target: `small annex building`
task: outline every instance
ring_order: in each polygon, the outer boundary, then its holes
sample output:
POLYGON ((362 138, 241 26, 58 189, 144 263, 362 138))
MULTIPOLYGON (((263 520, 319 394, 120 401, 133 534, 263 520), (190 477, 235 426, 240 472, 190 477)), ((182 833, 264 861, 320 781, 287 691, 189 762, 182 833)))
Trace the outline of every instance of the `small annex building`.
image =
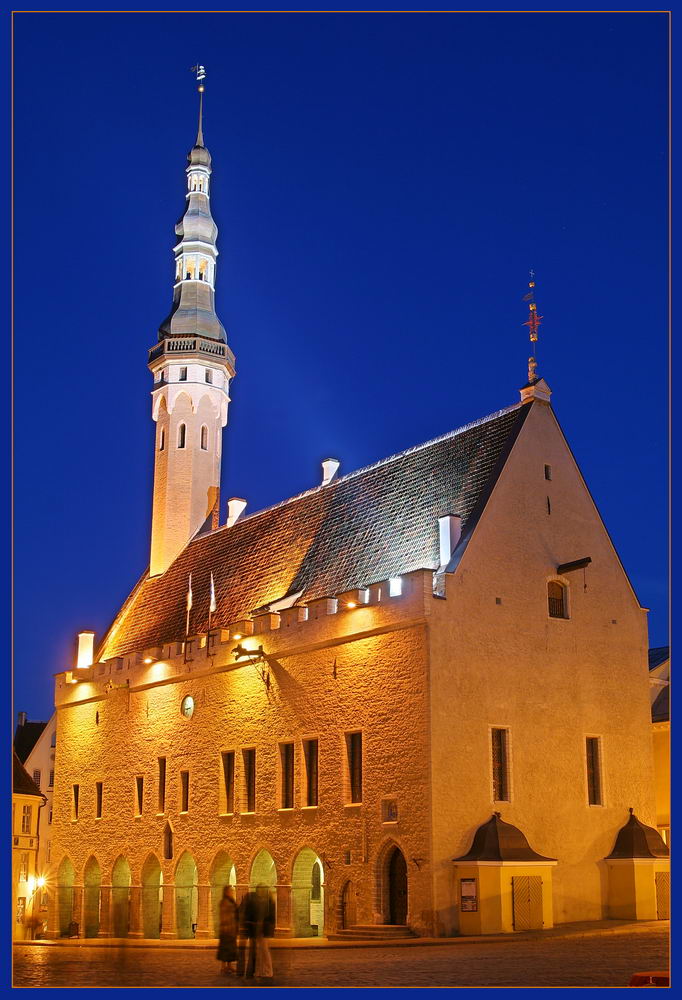
POLYGON ((649 688, 647 621, 555 416, 549 386, 530 363, 527 381, 496 411, 363 469, 340 474, 335 459, 325 460, 320 483, 263 511, 246 512, 244 499, 230 498, 226 523, 220 523, 221 441, 236 363, 215 310, 217 231, 210 210, 211 161, 201 126, 188 158, 186 211, 176 228, 174 304, 149 353, 155 457, 150 560, 104 636, 81 632, 78 661, 55 676, 57 728, 48 933, 59 937, 77 923, 81 936, 215 937, 221 888, 231 882, 239 895, 262 883, 275 892, 277 934, 298 936, 374 933, 444 935, 520 929, 522 919, 547 927, 567 921, 604 919, 611 906, 605 862, 632 805, 644 824, 656 824, 649 688))

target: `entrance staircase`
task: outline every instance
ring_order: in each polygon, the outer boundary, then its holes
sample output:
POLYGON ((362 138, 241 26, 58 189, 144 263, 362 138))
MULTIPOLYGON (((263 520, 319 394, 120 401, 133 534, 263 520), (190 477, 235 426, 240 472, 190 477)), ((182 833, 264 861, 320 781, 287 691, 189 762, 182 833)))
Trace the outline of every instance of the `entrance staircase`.
POLYGON ((407 925, 373 924, 369 925, 355 925, 327 934, 328 940, 369 940, 388 941, 396 939, 409 938, 416 936, 407 925))

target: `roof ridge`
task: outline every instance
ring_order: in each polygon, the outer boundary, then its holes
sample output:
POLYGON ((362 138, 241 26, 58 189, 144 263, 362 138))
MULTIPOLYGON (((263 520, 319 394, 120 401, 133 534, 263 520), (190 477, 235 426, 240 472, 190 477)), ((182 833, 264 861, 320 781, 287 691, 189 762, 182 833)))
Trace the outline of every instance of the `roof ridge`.
MULTIPOLYGON (((494 412, 427 441, 411 447, 341 476, 325 486, 320 485, 316 486, 257 511, 239 518, 239 524, 294 502, 323 489, 327 490, 331 486, 348 480, 431 446, 456 436, 474 427, 482 425, 520 408, 523 404, 519 402, 494 412)), ((198 540, 213 537, 219 532, 229 527, 225 524, 210 532, 205 532, 192 538, 188 543, 185 550, 198 540)))

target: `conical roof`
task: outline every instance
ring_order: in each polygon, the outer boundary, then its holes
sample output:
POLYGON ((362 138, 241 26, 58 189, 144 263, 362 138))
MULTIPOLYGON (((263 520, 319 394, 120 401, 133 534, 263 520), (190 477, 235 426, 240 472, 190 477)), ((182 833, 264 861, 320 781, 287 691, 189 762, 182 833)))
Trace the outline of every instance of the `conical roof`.
POLYGON ((556 860, 538 854, 531 848, 525 835, 519 828, 501 820, 499 813, 494 813, 492 817, 476 830, 470 850, 463 856, 453 859, 456 862, 478 862, 482 861, 501 862, 509 862, 552 861, 556 860))
POLYGON ((617 835, 613 850, 606 858, 606 860, 620 860, 642 858, 669 858, 669 849, 656 829, 645 825, 634 815, 634 811, 630 808, 630 816, 627 822, 620 830, 617 835))

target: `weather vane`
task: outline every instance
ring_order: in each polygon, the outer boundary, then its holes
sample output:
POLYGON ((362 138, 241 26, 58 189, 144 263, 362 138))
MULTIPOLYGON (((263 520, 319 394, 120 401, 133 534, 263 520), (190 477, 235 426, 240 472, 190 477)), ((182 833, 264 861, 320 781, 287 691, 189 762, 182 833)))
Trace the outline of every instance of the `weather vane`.
POLYGON ((536 355, 536 344, 538 340, 538 329, 542 321, 542 317, 537 314, 537 308, 534 295, 535 283, 535 273, 532 268, 529 272, 530 280, 528 284, 530 291, 524 295, 523 300, 529 302, 529 318, 523 325, 528 326, 532 353, 528 360, 528 382, 531 383, 537 379, 536 373, 537 364, 536 355))
POLYGON ((200 147, 204 146, 202 124, 203 112, 203 105, 204 81, 206 74, 204 65, 197 64, 190 69, 196 73, 196 79, 198 83, 198 91, 200 95, 199 114, 198 131, 196 145, 200 147))

